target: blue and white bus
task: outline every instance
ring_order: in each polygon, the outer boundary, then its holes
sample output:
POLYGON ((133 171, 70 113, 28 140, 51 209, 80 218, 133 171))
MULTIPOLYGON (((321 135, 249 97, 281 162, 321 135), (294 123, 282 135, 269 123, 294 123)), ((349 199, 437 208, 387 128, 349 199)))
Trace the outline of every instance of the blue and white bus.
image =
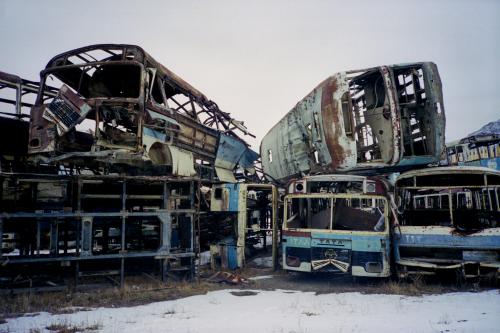
POLYGON ((284 199, 283 246, 283 268, 289 271, 345 273, 353 276, 386 277, 390 275, 390 208, 381 183, 361 176, 341 175, 322 175, 306 177, 299 180, 293 180, 289 183, 287 194, 284 199))

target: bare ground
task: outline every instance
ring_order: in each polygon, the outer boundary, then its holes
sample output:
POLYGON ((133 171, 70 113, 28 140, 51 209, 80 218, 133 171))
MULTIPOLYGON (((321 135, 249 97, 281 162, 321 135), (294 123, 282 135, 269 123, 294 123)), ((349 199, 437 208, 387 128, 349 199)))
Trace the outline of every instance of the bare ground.
POLYGON ((162 282, 145 276, 126 277, 125 288, 107 287, 82 291, 70 291, 31 294, 5 295, 0 296, 0 323, 4 318, 19 316, 44 311, 55 313, 65 313, 84 310, 93 307, 114 307, 133 306, 160 301, 171 300, 196 295, 204 294, 210 291, 228 288, 248 290, 252 289, 273 290, 277 289, 306 291, 321 294, 331 293, 358 292, 373 294, 382 294, 415 295, 444 293, 448 292, 477 290, 482 289, 476 285, 467 285, 459 288, 454 283, 449 281, 445 283, 420 279, 408 282, 403 282, 386 279, 359 279, 355 281, 350 277, 345 275, 288 273, 267 268, 249 267, 235 272, 241 276, 247 278, 272 275, 272 278, 250 280, 246 283, 234 285, 225 283, 211 283, 206 280, 215 273, 206 269, 200 272, 200 278, 192 282, 180 281, 162 282))

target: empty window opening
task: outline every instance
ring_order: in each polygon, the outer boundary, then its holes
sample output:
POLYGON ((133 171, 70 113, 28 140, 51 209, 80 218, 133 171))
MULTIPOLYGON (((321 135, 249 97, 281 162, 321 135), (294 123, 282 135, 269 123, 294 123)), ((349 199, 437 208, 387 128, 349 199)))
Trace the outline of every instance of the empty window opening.
POLYGON ((386 203, 385 199, 371 198, 338 198, 326 197, 316 198, 290 198, 286 201, 287 211, 286 228, 316 229, 358 231, 384 231, 386 227, 385 215, 386 203))
POLYGON ((379 122, 390 121, 385 119, 386 115, 384 110, 387 103, 386 96, 386 90, 383 78, 380 71, 375 70, 362 73, 355 77, 349 79, 349 94, 342 97, 342 108, 346 135, 356 139, 358 154, 358 162, 362 162, 380 161, 382 158, 382 149, 386 148, 378 145, 378 139, 391 134, 384 126, 379 128, 379 122), (373 127, 377 130, 375 132, 371 131, 373 127), (351 110, 351 114, 349 114, 348 110, 351 110))

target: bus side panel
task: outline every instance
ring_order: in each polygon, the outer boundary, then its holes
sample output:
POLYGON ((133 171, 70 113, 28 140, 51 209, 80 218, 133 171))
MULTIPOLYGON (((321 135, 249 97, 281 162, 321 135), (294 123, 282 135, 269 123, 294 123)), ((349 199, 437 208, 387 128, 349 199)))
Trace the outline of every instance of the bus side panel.
POLYGON ((284 234, 282 243, 283 245, 283 269, 286 270, 298 271, 307 272, 311 272, 311 240, 310 236, 303 237, 299 236, 288 236, 284 234))
POLYGON ((390 265, 390 238, 388 234, 383 236, 377 235, 360 237, 352 236, 352 261, 351 274, 354 276, 377 277, 389 277, 391 272, 390 265))
POLYGON ((460 269, 466 266, 473 266, 477 269, 476 273, 480 276, 480 271, 483 267, 487 270, 500 272, 500 228, 491 228, 472 234, 467 235, 455 233, 451 227, 431 226, 422 227, 416 226, 402 226, 395 232, 394 243, 394 248, 396 263, 404 269, 399 272, 403 276, 409 272, 421 272, 434 273, 439 270, 454 269, 460 269))

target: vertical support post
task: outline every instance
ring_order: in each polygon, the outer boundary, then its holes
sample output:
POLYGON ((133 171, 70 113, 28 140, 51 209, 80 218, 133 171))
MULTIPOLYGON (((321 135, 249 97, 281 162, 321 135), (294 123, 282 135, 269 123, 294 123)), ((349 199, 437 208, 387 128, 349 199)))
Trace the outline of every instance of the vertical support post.
MULTIPOLYGON (((124 256, 126 251, 125 247, 126 247, 125 241, 126 229, 126 198, 127 196, 126 191, 127 189, 126 184, 126 180, 123 180, 122 187, 122 210, 121 215, 122 213, 121 234, 121 252, 122 256, 124 256)), ((120 288, 124 288, 124 278, 125 262, 125 258, 123 257, 121 258, 120 273, 120 288)))
POLYGON ((121 258, 120 275, 120 288, 123 288, 124 286, 124 281, 125 259, 124 257, 121 258))
POLYGON ((125 242, 126 214, 126 181, 124 180, 122 184, 122 208, 121 215, 122 213, 121 233, 121 252, 123 253, 126 251, 125 246, 125 242))
MULTIPOLYGON (((164 213, 159 217, 161 221, 161 228, 160 251, 169 254, 170 253, 171 241, 171 217, 169 203, 169 188, 168 184, 165 179, 163 182, 163 195, 162 206, 164 213)), ((167 282, 168 277, 169 259, 165 258, 160 260, 161 268, 161 277, 163 282, 167 282)))
POLYGON ((0 218, 0 256, 1 258, 3 254, 2 250, 3 248, 3 220, 1 216, 0 218))
POLYGON ((58 222, 57 220, 55 221, 51 221, 50 228, 50 254, 54 255, 58 254, 58 222))
POLYGON ((200 221, 200 217, 201 195, 201 188, 200 190, 201 177, 199 178, 197 182, 197 192, 198 202, 196 206, 196 237, 197 251, 198 263, 198 267, 196 267, 197 282, 199 282, 200 278, 201 253, 200 233, 201 233, 200 221))
POLYGON ((241 268, 245 267, 246 261, 245 255, 246 239, 246 231, 248 225, 247 206, 248 184, 238 184, 233 186, 229 196, 236 195, 238 204, 237 205, 237 212, 236 227, 237 237, 236 242, 237 262, 237 266, 241 268))
MULTIPOLYGON (((191 234, 190 251, 194 253, 194 240, 195 242, 194 235, 194 213, 190 213, 190 224, 191 224, 190 228, 191 234)), ((189 184, 190 185, 189 189, 190 197, 190 209, 193 210, 194 208, 194 199, 195 195, 194 190, 194 182, 192 179, 189 184)))
MULTIPOLYGON (((195 264, 195 253, 194 255, 195 249, 196 236, 195 227, 195 213, 191 213, 190 224, 190 228, 191 236, 190 234, 191 244, 190 250, 193 254, 193 255, 190 259, 189 275, 189 279, 192 280, 194 276, 195 264)), ((194 201, 195 203, 195 197, 194 182, 192 179, 190 182, 189 194, 190 192, 190 208, 192 211, 195 207, 194 201)))
POLYGON ((68 221, 67 219, 63 219, 63 226, 64 238, 63 242, 64 246, 64 254, 67 254, 68 252, 68 234, 69 236, 68 227, 68 221))
MULTIPOLYGON (((79 256, 81 249, 82 244, 81 243, 81 239, 80 235, 82 228, 82 222, 83 224, 81 217, 77 217, 76 220, 76 255, 79 256)), ((79 176, 77 179, 76 185, 77 189, 76 206, 76 213, 79 214, 81 213, 81 194, 82 186, 81 181, 79 176)), ((73 182, 73 190, 75 186, 75 182, 73 182)), ((73 205, 72 204, 73 208, 75 211, 74 203, 73 205)))
POLYGON ((160 248, 157 250, 163 255, 170 253, 171 243, 171 220, 172 220, 170 211, 169 206, 169 186, 165 180, 163 183, 163 199, 162 206, 165 212, 159 213, 157 217, 161 222, 160 229, 161 233, 160 237, 160 248))
POLYGON ((452 194, 451 189, 449 189, 448 194, 448 203, 449 207, 450 221, 451 225, 455 225, 454 221, 453 206, 452 194))
POLYGON ((168 278, 169 260, 168 258, 164 258, 166 259, 161 259, 161 268, 162 280, 163 282, 167 282, 168 278))
POLYGON ((41 222, 40 220, 36 220, 37 227, 36 244, 36 255, 40 255, 41 237, 41 222))
POLYGON ((80 272, 79 265, 79 260, 76 260, 75 263, 75 289, 77 288, 79 281, 79 276, 80 272))
MULTIPOLYGON (((20 84, 16 84, 16 105, 15 103, 16 113, 17 115, 21 115, 21 110, 22 102, 21 104, 22 96, 22 85, 20 84)), ((19 117, 18 119, 20 119, 19 117)))
POLYGON ((163 196, 162 205, 162 209, 167 210, 168 208, 168 186, 167 181, 164 180, 163 183, 163 196))
POLYGON ((273 269, 276 271, 278 268, 278 228, 277 214, 278 206, 278 199, 276 187, 274 185, 270 185, 272 186, 272 219, 271 223, 272 227, 272 261, 273 269))

